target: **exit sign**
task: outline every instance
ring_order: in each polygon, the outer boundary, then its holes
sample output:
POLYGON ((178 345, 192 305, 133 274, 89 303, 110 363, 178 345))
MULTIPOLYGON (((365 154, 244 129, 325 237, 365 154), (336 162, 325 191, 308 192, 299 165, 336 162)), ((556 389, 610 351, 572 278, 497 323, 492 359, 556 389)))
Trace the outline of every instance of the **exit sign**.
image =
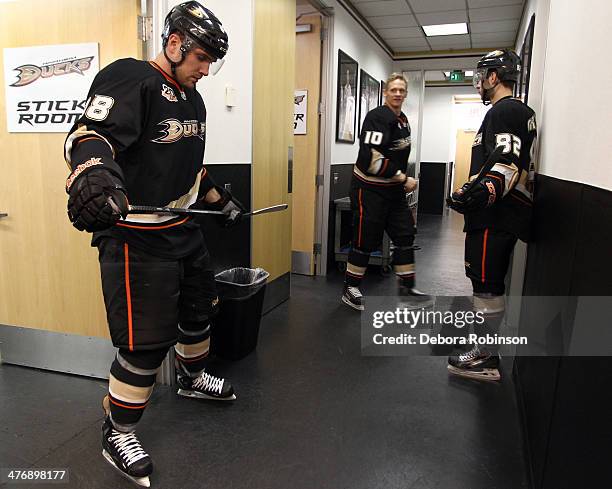
POLYGON ((459 70, 455 70, 450 73, 449 80, 452 82, 463 82, 464 80, 464 75, 463 71, 459 70))

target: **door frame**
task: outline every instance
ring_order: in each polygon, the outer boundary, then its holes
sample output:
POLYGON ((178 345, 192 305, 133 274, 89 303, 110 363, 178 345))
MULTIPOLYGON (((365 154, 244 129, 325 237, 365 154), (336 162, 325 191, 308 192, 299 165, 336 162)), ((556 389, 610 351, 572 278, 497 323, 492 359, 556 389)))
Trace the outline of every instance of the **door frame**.
POLYGON ((333 76, 334 52, 333 40, 334 36, 334 14, 333 9, 319 5, 317 0, 310 0, 311 5, 319 11, 322 17, 322 31, 323 35, 321 53, 321 73, 319 141, 318 175, 322 175, 323 184, 317 188, 315 226, 315 242, 320 244, 320 252, 315 255, 315 275, 324 277, 327 273, 329 211, 329 198, 331 186, 331 159, 334 130, 333 98, 335 81, 333 76))

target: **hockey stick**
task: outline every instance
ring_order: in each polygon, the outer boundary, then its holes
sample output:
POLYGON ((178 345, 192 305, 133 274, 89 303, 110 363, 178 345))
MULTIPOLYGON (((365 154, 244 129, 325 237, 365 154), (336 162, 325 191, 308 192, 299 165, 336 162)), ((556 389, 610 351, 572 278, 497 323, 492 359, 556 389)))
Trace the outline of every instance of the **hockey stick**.
MULTIPOLYGON (((500 145, 496 147, 486 160, 478 174, 469 184, 463 191, 462 194, 465 195, 467 194, 481 182, 486 175, 493 167, 497 163, 499 158, 503 153, 503 146, 500 145)), ((453 201, 451 197, 446 198, 446 203, 450 206, 453 201)))
MULTIPOLYGON (((128 214, 164 214, 187 215, 223 215, 223 211, 194 209, 188 208, 175 208, 163 207, 145 206, 131 205, 128 214)), ((246 217, 281 211, 287 209, 288 204, 280 204, 241 214, 246 217)))

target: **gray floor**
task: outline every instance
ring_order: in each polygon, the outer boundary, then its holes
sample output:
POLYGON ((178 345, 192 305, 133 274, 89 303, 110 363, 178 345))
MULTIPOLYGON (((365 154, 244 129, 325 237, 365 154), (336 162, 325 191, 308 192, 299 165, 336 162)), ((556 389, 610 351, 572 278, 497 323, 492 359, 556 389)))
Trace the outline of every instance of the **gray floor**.
MULTIPOLYGON (((518 489, 527 487, 518 417, 509 365, 505 365, 501 384, 483 384, 447 377, 444 358, 408 357, 362 357, 360 352, 359 315, 339 302, 342 276, 334 273, 327 278, 292 277, 292 299, 264 316, 257 351, 241 361, 229 364, 217 361, 214 367, 233 381, 239 397, 235 403, 217 403, 178 398, 170 387, 158 387, 139 429, 141 441, 154 460, 155 471, 151 479, 153 488, 372 489, 518 489)), ((113 471, 100 455, 100 400, 105 391, 105 382, 2 364, 0 370, 0 467, 69 468, 69 483, 48 487, 93 488, 124 488, 135 487, 113 471)), ((424 248, 418 255, 418 286, 424 290, 449 295, 469 294, 470 286, 463 274, 461 220, 421 215, 418 242, 424 248)), ((365 293, 380 295, 394 292, 394 277, 383 277, 374 269, 369 271, 363 288, 365 293)), ((26 484, 14 487, 46 487, 26 484)))

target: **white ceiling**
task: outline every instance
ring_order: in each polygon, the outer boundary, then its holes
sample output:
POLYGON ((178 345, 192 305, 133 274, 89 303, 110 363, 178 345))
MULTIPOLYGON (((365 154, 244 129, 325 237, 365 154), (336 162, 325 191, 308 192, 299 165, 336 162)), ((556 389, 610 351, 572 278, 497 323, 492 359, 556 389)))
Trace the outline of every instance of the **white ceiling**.
POLYGON ((395 54, 421 51, 444 51, 487 48, 512 47, 517 33, 524 5, 524 0, 345 0, 352 4, 395 54), (454 23, 467 22, 469 34, 445 36, 426 37, 421 27, 425 25, 454 23))

